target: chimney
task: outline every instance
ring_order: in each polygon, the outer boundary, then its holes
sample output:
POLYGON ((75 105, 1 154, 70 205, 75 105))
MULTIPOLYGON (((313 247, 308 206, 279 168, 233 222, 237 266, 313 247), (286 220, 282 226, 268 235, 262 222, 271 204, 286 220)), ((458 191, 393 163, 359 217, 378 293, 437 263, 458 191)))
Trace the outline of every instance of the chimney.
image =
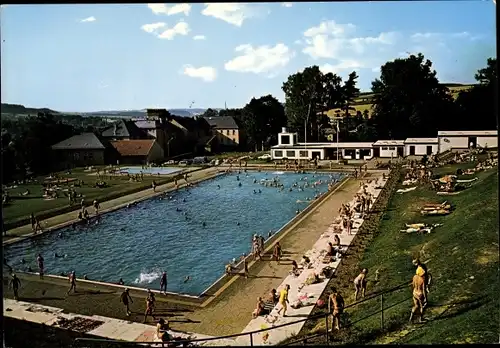
POLYGON ((113 135, 116 136, 117 134, 117 125, 118 124, 114 123, 113 135))
POLYGON ((282 127, 282 133, 287 133, 287 128, 286 127, 282 127))

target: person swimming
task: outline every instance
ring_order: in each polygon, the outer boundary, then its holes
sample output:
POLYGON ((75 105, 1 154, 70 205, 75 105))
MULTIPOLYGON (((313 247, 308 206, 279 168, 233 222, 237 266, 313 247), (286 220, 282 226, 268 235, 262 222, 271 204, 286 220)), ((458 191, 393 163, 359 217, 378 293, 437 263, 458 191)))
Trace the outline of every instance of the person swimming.
POLYGON ((59 255, 56 253, 54 254, 55 258, 64 258, 68 255, 65 254, 61 255, 59 255))
POLYGON ((236 225, 239 226, 240 226, 240 222, 237 222, 236 225))
POLYGON ((204 221, 202 224, 203 227, 206 227, 206 223, 204 221))
POLYGON ((242 183, 240 181, 238 185, 240 188, 242 185, 242 183))
POLYGON ((190 276, 186 276, 183 282, 186 283, 190 280, 191 280, 191 277, 190 276))
POLYGON ((218 184, 217 186, 219 190, 221 188, 222 187, 218 184))

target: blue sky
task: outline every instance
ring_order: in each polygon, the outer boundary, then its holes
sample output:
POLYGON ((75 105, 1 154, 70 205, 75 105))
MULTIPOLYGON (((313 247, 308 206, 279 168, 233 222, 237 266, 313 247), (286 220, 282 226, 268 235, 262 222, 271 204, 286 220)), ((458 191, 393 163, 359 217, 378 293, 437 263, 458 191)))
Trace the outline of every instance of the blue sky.
POLYGON ((432 61, 442 82, 472 82, 475 71, 485 66, 487 58, 496 56, 495 6, 492 1, 400 1, 402 2, 208 4, 66 5, 8 5, 1 8, 1 64, 2 102, 22 104, 33 107, 48 107, 61 111, 84 111, 142 109, 148 107, 187 108, 223 107, 226 101, 228 107, 242 107, 253 97, 271 94, 283 101, 284 97, 281 87, 287 76, 313 64, 319 65, 324 71, 332 71, 344 78, 353 70, 358 71, 360 90, 369 90, 373 79, 379 76, 379 67, 387 61, 413 53, 421 52, 432 61))

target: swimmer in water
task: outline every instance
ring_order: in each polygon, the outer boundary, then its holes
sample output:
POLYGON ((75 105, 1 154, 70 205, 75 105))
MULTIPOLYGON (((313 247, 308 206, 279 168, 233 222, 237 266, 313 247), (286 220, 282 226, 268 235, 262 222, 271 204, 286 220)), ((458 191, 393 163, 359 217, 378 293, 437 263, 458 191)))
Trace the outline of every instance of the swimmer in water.
POLYGON ((206 227, 206 223, 204 221, 202 224, 203 227, 206 227))
POLYGON ((236 225, 239 226, 240 226, 240 222, 237 222, 236 225))
POLYGON ((59 239, 60 238, 64 237, 63 236, 61 232, 58 234, 59 239))
POLYGON ((184 280, 184 283, 186 283, 192 278, 190 276, 186 276, 184 280))
POLYGON ((240 181, 238 185, 240 188, 242 185, 240 181))
POLYGON ((22 263, 20 264, 25 264, 26 262, 24 258, 22 258, 20 262, 22 263))
POLYGON ((181 209, 177 207, 176 210, 178 212, 182 211, 181 210, 181 209))
POLYGON ((239 179, 239 175, 237 175, 236 178, 237 181, 241 180, 239 179))
POLYGON ((258 193, 262 193, 262 192, 259 188, 258 193))
POLYGON ((217 185, 218 189, 220 189, 222 187, 219 185, 217 185))
POLYGON ((55 253, 55 257, 58 258, 65 258, 66 256, 66 254, 62 255, 57 255, 59 254, 55 253))

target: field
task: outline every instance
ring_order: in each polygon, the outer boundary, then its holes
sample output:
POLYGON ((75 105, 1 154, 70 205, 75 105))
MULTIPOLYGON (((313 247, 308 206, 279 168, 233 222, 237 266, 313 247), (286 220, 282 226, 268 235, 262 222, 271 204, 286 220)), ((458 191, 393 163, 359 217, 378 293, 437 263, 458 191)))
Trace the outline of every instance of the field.
MULTIPOLYGON (((359 110, 362 114, 366 110, 368 110, 370 117, 372 112, 372 100, 376 94, 370 92, 366 92, 360 94, 358 98, 354 100, 354 104, 352 106, 355 110, 349 112, 354 116, 359 110)), ((464 91, 470 89, 473 85, 462 85, 444 84, 449 90, 454 99, 456 99, 460 91, 464 91)), ((339 109, 332 109, 327 112, 327 117, 335 117, 336 113, 340 111, 339 109)))
MULTIPOLYGON (((415 270, 411 262, 413 258, 419 257, 426 263, 433 278, 426 317, 427 321, 423 324, 407 324, 412 304, 410 286, 403 285, 402 289, 384 295, 384 330, 382 330, 380 314, 370 315, 378 312, 381 305, 379 296, 347 310, 346 323, 354 323, 334 338, 344 343, 365 344, 417 344, 498 343, 499 311, 498 294, 500 290, 498 278, 499 257, 498 252, 498 170, 489 170, 477 174, 478 179, 472 187, 455 196, 441 197, 429 189, 421 188, 401 195, 395 194, 389 204, 380 225, 378 233, 366 248, 353 274, 357 274, 359 268, 369 269, 367 297, 385 290, 410 282, 415 270), (426 202, 440 203, 446 200, 456 209, 448 216, 423 218, 419 212, 419 207, 426 202), (405 223, 420 223, 443 223, 431 233, 423 235, 400 233, 405 223), (379 280, 375 281, 375 270, 379 270, 379 280)), ((340 276, 331 283, 341 289, 347 305, 355 303, 351 280, 340 276)), ((324 321, 311 322, 307 324, 299 336, 324 330, 324 321)), ((452 174, 458 167, 467 168, 474 164, 463 164, 440 168, 435 174, 452 174)), ((308 342, 318 344, 325 343, 322 337, 308 342)))
MULTIPOLYGON (((69 206, 68 199, 59 190, 59 198, 52 200, 44 200, 41 182, 44 182, 45 176, 36 178, 37 183, 22 184, 7 190, 12 200, 9 204, 3 207, 3 213, 4 223, 7 225, 23 219, 27 219, 32 212, 36 215, 44 215, 55 216, 60 209, 65 209, 69 206), (30 194, 25 196, 20 195, 28 189, 30 194)), ((70 175, 63 172, 57 174, 62 178, 74 178, 78 180, 83 180, 84 184, 82 187, 74 187, 77 193, 82 194, 87 204, 91 204, 94 198, 101 202, 151 187, 152 181, 155 180, 159 185, 169 181, 172 176, 164 177, 148 176, 144 176, 142 181, 138 182, 129 182, 126 176, 114 176, 110 177, 106 175, 103 179, 108 186, 104 188, 94 188, 93 186, 97 180, 97 175, 91 175, 82 168, 73 169, 70 175)), ((79 207, 81 198, 78 198, 75 208, 79 207)), ((67 184, 61 184, 62 188, 67 188, 67 184)))

